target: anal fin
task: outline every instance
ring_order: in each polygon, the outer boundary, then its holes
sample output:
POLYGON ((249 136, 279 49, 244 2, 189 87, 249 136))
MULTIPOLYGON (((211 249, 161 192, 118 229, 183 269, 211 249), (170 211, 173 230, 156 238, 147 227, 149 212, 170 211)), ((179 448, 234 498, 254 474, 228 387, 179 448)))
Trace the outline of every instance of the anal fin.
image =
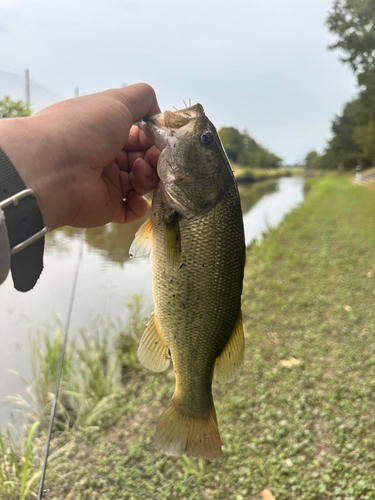
POLYGON ((168 368, 170 361, 170 357, 169 350, 158 328, 155 315, 153 314, 146 327, 141 339, 140 345, 138 349, 138 358, 143 365, 150 370, 157 372, 161 372, 168 368))
POLYGON ((227 344, 216 360, 215 371, 215 376, 218 381, 222 383, 228 383, 235 379, 239 372, 242 366, 244 357, 244 335, 242 321, 242 314, 240 312, 227 344))
POLYGON ((150 216, 138 230, 135 235, 135 237, 129 250, 129 257, 135 257, 144 256, 150 254, 152 246, 152 242, 153 226, 152 221, 150 216))

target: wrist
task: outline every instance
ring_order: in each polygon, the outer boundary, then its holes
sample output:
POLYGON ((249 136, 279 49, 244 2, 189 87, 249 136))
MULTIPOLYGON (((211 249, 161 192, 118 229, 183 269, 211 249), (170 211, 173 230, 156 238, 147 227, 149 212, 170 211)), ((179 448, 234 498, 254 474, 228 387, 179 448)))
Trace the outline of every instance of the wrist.
POLYGON ((59 151, 60 141, 58 136, 53 136, 56 131, 56 127, 50 127, 44 121, 42 116, 35 115, 31 117, 4 119, 0 120, 0 145, 14 165, 26 186, 36 192, 38 196, 38 203, 42 213, 45 224, 54 229, 69 222, 69 214, 74 208, 70 201, 74 185, 70 170, 62 160, 63 156, 59 151))
POLYGON ((15 288, 20 291, 28 291, 34 286, 43 268, 44 235, 49 228, 44 226, 41 212, 38 206, 32 190, 26 188, 25 184, 9 158, 0 147, 0 211, 3 216, 2 231, 2 242, 3 258, 5 249, 5 258, 11 256, 10 262, 8 259, 8 270, 10 265, 15 288))

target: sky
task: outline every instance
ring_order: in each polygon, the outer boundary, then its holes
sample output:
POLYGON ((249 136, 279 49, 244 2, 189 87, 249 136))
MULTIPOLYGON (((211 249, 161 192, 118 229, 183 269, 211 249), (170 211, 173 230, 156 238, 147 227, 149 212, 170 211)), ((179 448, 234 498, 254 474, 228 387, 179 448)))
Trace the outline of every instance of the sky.
MULTIPOLYGON (((334 0, 190 0, 186 2, 162 0, 0 0, 0 71, 21 74, 29 67, 31 78, 58 96, 73 97, 75 86, 83 94, 143 81, 155 87, 161 110, 184 107, 183 101, 200 102, 204 107, 207 115, 216 126, 233 126, 242 130, 246 129, 253 138, 289 163, 299 162, 312 149, 322 150, 330 136, 331 121, 356 94, 356 83, 350 68, 339 61, 339 53, 326 50, 335 39, 323 25, 334 0)), ((8 87, 0 77, 0 96, 10 92, 8 87)), ((38 97, 31 87, 31 101, 38 109, 38 97)))

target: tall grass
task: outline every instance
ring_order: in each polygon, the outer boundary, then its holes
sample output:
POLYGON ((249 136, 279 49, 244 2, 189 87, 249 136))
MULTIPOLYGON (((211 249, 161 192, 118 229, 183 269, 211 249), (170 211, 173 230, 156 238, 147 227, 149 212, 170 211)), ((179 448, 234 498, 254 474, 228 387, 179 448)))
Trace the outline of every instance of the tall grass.
MULTIPOLYGON (((137 350, 140 338, 147 320, 144 312, 143 301, 141 295, 136 295, 126 305, 128 312, 128 320, 125 326, 115 319, 98 317, 80 330, 78 338, 70 341, 65 355, 57 409, 55 427, 59 430, 66 430, 92 422, 97 419, 100 408, 111 399, 115 399, 121 388, 119 383, 138 365, 137 350)), ((29 384, 23 379, 26 386, 27 398, 20 396, 8 396, 7 401, 20 410, 22 422, 27 426, 32 422, 39 422, 42 429, 46 426, 50 413, 56 385, 56 378, 64 331, 60 328, 52 336, 49 331, 42 332, 30 341, 31 347, 33 381, 29 384)))
POLYGON ((36 496, 32 490, 35 486, 41 474, 40 470, 36 470, 33 458, 33 440, 34 434, 39 424, 36 421, 30 428, 25 440, 22 442, 21 446, 17 446, 14 442, 9 432, 4 434, 0 433, 0 500, 25 500, 36 496))
MULTIPOLYGON (((97 318, 81 329, 77 338, 69 341, 65 355, 55 422, 54 431, 72 432, 77 430, 89 432, 93 428, 101 430, 112 424, 119 410, 123 390, 120 381, 138 366, 137 351, 140 338, 145 326, 146 320, 141 296, 135 295, 131 301, 126 304, 128 311, 128 320, 125 326, 115 319, 97 318), (113 408, 112 419, 108 420, 108 408, 113 408)), ((46 432, 56 386, 56 380, 63 337, 63 328, 58 328, 53 335, 49 330, 41 332, 30 340, 33 381, 29 383, 21 377, 26 387, 27 396, 8 396, 6 400, 19 410, 18 443, 13 440, 10 432, 0 433, 0 500, 26 500, 37 496, 32 490, 40 476, 40 470, 34 469, 41 464, 42 448, 36 456, 33 452, 37 428, 39 436, 46 432)), ((44 446, 44 439, 38 439, 39 447, 44 446)), ((50 466, 55 462, 51 455, 50 466)))
POLYGON ((128 310, 128 321, 126 327, 119 332, 116 337, 115 344, 116 352, 119 360, 121 372, 121 378, 123 382, 125 382, 130 372, 139 365, 137 354, 139 343, 147 322, 150 316, 150 311, 144 310, 144 306, 142 296, 136 293, 129 302, 127 302, 126 306, 128 310))
MULTIPOLYGON (((56 387, 56 381, 58 366, 63 338, 63 332, 62 328, 58 328, 52 336, 48 330, 41 331, 33 338, 29 339, 31 354, 31 362, 33 379, 30 384, 16 372, 12 372, 19 376, 24 383, 26 388, 27 397, 25 398, 20 395, 13 396, 9 396, 5 399, 17 409, 20 417, 21 425, 28 427, 33 422, 39 422, 42 429, 46 426, 51 412, 53 398, 56 387)), ((74 345, 71 344, 65 355, 60 390, 60 396, 57 408, 57 422, 64 423, 69 424, 70 418, 67 409, 71 409, 71 399, 67 392, 72 371, 74 345)))

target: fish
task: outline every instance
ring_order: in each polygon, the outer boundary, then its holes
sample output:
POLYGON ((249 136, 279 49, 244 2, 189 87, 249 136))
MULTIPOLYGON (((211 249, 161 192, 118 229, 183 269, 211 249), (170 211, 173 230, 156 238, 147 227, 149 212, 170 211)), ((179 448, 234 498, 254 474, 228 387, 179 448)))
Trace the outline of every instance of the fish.
POLYGON ((206 459, 217 459, 223 455, 212 393, 213 376, 220 382, 230 382, 239 374, 244 356, 244 336, 241 311, 241 299, 246 250, 241 205, 235 177, 215 127, 205 114, 203 107, 199 103, 182 110, 169 111, 145 118, 139 126, 161 151, 157 169, 160 180, 153 193, 151 216, 137 232, 130 250, 130 256, 152 255, 152 284, 154 303, 154 311, 141 338, 138 354, 139 359, 146 368, 158 372, 166 370, 172 361, 175 374, 175 392, 168 406, 158 421, 154 438, 157 447, 167 455, 177 456, 185 454, 206 459))

